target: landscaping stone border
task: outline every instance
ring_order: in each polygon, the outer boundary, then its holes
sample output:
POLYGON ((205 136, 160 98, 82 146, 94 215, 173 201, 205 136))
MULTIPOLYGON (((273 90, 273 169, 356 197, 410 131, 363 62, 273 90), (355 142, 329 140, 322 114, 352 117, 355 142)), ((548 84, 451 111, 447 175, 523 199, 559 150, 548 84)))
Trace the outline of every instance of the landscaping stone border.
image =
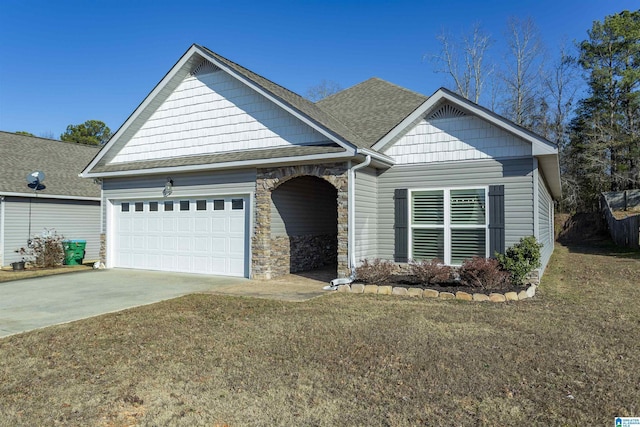
POLYGON ((537 285, 533 284, 526 289, 519 292, 491 293, 488 295, 481 293, 469 293, 458 290, 455 294, 450 292, 441 292, 431 289, 410 288, 398 286, 384 286, 357 284, 352 284, 338 285, 337 292, 362 293, 384 295, 395 295, 422 298, 435 298, 445 300, 477 301, 482 302, 494 302, 519 301, 535 297, 537 285))

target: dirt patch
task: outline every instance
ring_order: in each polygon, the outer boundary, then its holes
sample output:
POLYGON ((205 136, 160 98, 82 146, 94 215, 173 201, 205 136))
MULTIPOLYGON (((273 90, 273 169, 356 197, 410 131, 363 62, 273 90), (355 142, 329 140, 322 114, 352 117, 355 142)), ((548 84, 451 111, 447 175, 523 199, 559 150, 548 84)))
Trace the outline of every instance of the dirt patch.
POLYGON ((556 215, 556 230, 560 229, 557 239, 560 243, 567 245, 576 244, 582 244, 595 241, 601 241, 608 238, 608 234, 605 222, 597 211, 587 213, 577 213, 572 215, 564 214, 560 214, 556 215))

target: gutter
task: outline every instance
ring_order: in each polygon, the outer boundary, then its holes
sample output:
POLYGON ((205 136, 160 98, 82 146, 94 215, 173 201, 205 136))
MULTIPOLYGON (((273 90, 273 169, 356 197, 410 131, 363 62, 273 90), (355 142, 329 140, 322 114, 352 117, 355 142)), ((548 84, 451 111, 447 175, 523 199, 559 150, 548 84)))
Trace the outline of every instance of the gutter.
MULTIPOLYGON (((38 198, 43 199, 73 200, 96 201, 101 201, 100 197, 73 196, 58 195, 38 194, 38 198)), ((7 192, 0 192, 0 197, 23 197, 30 198, 35 197, 33 193, 7 192)))

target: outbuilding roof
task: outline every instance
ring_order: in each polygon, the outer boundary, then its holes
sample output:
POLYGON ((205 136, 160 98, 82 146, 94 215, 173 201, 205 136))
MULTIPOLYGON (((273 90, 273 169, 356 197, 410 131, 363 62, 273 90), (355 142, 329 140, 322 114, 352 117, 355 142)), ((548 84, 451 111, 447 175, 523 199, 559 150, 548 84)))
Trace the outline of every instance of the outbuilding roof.
POLYGON ((58 198, 86 198, 100 200, 100 186, 92 180, 80 178, 78 175, 99 150, 99 147, 23 135, 0 131, 0 195, 21 195, 32 194, 34 190, 27 186, 27 175, 38 170, 45 173, 44 189, 38 191, 38 196, 58 198))

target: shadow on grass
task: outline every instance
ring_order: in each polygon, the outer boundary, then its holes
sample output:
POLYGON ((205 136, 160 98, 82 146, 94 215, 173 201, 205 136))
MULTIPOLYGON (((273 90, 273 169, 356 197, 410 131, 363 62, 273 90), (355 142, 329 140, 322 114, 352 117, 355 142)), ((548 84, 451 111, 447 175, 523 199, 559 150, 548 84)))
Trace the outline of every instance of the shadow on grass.
POLYGON ((615 257, 617 258, 640 259, 640 249, 629 248, 615 245, 610 236, 605 223, 598 212, 591 213, 578 213, 571 216, 565 216, 563 223, 555 225, 561 227, 557 240, 558 243, 566 247, 571 252, 615 257))
POLYGON ((603 240, 599 241, 587 241, 580 243, 566 243, 558 242, 567 248, 570 252, 596 255, 609 256, 619 258, 625 258, 629 259, 640 260, 640 250, 629 248, 616 246, 611 240, 603 240))

